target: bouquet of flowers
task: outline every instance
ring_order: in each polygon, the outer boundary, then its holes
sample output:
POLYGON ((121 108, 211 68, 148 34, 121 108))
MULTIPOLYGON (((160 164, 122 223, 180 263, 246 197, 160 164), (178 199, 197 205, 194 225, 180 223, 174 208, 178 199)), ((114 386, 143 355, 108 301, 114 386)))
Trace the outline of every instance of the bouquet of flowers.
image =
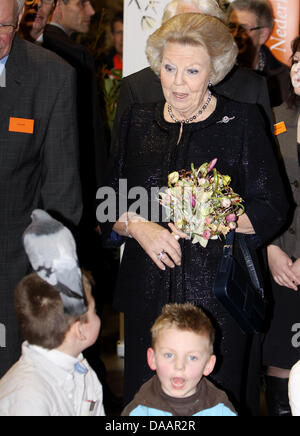
POLYGON ((189 236, 193 243, 199 242, 202 247, 207 247, 208 240, 220 238, 222 234, 225 235, 232 229, 236 229, 236 221, 238 217, 244 213, 243 199, 236 192, 235 194, 230 186, 231 178, 227 175, 221 175, 215 167, 217 159, 213 159, 211 162, 202 164, 197 170, 192 163, 190 171, 182 170, 169 174, 168 179, 168 187, 165 191, 159 193, 160 197, 159 201, 166 209, 167 217, 182 231, 189 236))

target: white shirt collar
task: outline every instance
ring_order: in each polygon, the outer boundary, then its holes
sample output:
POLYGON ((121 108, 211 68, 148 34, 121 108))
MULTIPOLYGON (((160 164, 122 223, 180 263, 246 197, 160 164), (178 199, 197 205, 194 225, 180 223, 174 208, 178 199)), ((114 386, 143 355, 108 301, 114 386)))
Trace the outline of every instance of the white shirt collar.
POLYGON ((68 35, 68 33, 65 28, 61 25, 53 21, 52 21, 48 24, 50 24, 59 28, 62 30, 68 35))
POLYGON ((55 349, 53 350, 49 350, 39 346, 31 345, 27 342, 22 345, 26 354, 26 349, 32 352, 42 356, 63 370, 69 373, 73 372, 75 364, 83 360, 83 355, 81 354, 76 358, 65 353, 59 351, 55 349))

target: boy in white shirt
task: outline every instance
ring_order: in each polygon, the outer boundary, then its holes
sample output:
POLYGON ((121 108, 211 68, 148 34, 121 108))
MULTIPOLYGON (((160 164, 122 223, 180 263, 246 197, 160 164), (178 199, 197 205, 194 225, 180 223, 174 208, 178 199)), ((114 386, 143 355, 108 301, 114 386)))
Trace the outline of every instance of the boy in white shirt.
POLYGON ((86 275, 82 275, 78 263, 75 241, 70 231, 59 222, 42 210, 35 210, 32 214, 32 224, 24 231, 23 244, 35 272, 23 278, 17 286, 15 292, 15 306, 21 330, 25 341, 22 346, 22 355, 18 362, 10 369, 0 381, 0 416, 104 416, 102 387, 95 373, 83 357, 82 352, 96 342, 100 329, 100 320, 95 311, 95 302, 92 296, 91 284, 86 275))
POLYGON ((40 278, 37 274, 33 273, 20 281, 15 292, 15 304, 22 332, 26 340, 22 346, 22 355, 18 362, 12 367, 0 381, 0 416, 105 416, 102 400, 102 387, 95 373, 81 354, 85 349, 94 343, 98 336, 100 328, 100 320, 95 311, 95 304, 87 278, 83 275, 84 288, 87 296, 88 310, 85 314, 76 316, 65 315, 62 301, 56 289, 40 278))

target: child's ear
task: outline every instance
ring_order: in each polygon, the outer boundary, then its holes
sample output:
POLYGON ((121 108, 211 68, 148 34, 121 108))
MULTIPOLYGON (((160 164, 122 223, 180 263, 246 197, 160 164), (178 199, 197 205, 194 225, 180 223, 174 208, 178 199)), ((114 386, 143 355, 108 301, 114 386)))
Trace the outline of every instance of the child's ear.
POLYGON ((203 373, 204 376, 208 376, 213 371, 216 361, 216 357, 215 355, 211 355, 205 366, 203 373))
POLYGON ((74 322, 70 329, 75 337, 81 341, 87 340, 86 339, 85 324, 80 322, 81 321, 78 321, 74 322))
POLYGON ((156 369, 155 354, 153 349, 151 348, 150 347, 147 351, 147 361, 149 366, 151 370, 155 371, 156 369))

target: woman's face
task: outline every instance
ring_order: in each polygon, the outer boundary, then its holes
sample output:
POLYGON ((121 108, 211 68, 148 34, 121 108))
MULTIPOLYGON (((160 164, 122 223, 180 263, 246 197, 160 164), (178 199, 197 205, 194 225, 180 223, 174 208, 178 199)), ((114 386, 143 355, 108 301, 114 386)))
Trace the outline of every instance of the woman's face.
POLYGON ((170 42, 166 44, 163 54, 161 69, 161 82, 164 95, 167 103, 171 105, 175 116, 185 118, 196 114, 204 103, 207 97, 207 91, 211 69, 211 62, 207 50, 201 46, 184 45, 177 43, 170 42))
POLYGON ((300 97, 300 50, 294 54, 294 55, 292 59, 292 65, 290 73, 290 75, 295 94, 299 95, 300 97))

